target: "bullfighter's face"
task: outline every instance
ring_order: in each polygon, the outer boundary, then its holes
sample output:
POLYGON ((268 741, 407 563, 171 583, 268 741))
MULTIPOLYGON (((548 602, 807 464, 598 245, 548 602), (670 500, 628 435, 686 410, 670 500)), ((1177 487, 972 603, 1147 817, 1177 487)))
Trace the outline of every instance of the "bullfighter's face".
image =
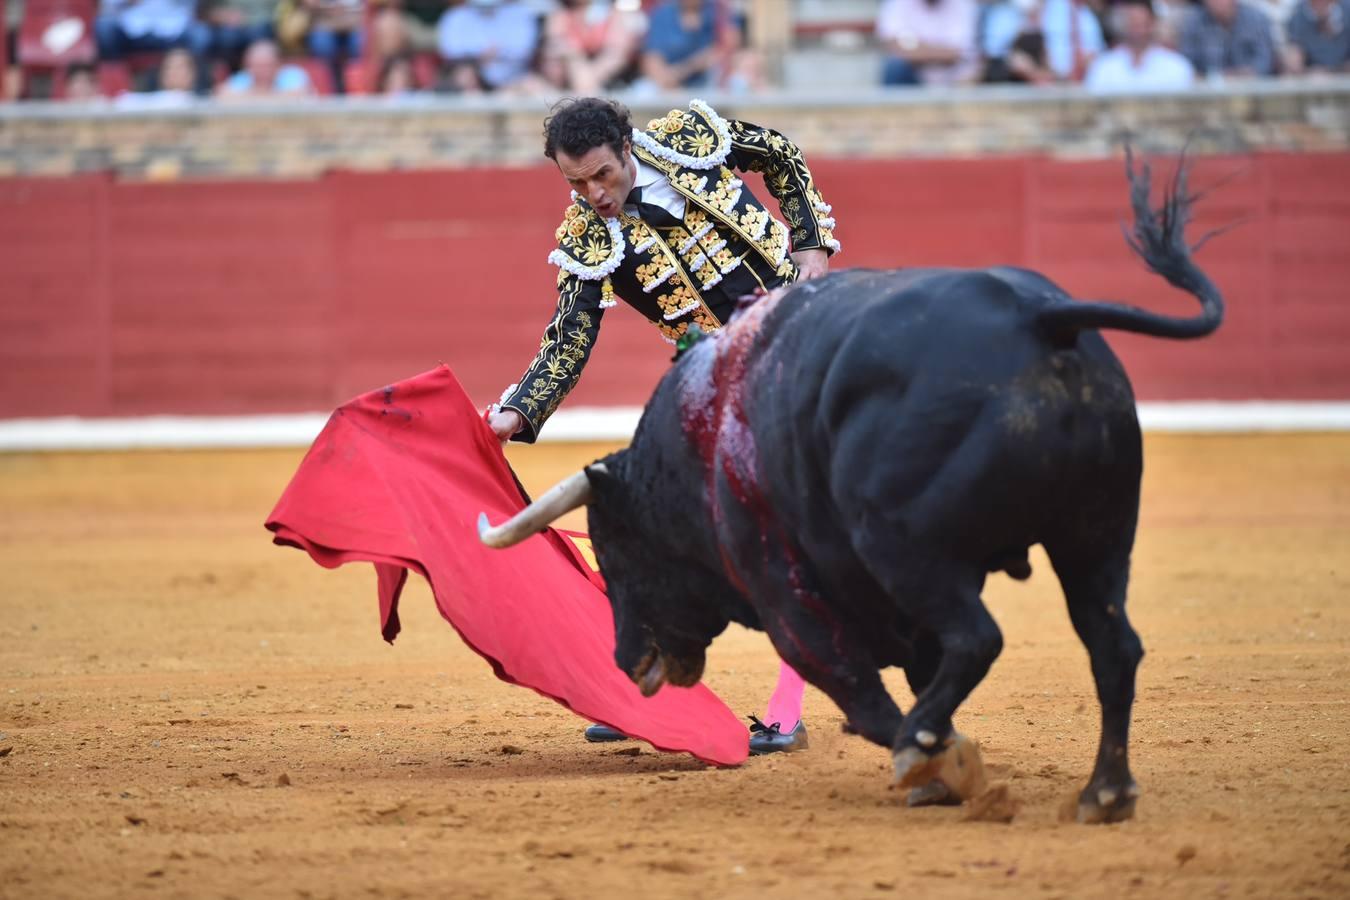
POLYGON ((576 193, 585 200, 604 218, 613 218, 618 216, 635 182, 636 170, 629 143, 625 141, 622 154, 616 154, 612 147, 605 145, 593 148, 580 156, 574 157, 558 150, 556 161, 560 171, 576 193))

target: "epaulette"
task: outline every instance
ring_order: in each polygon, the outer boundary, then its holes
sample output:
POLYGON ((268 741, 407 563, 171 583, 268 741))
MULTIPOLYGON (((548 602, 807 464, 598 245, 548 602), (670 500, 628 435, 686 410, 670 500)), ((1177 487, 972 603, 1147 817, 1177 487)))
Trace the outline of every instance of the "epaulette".
POLYGON ((625 256, 625 243, 618 218, 604 220, 588 205, 575 201, 566 211, 564 220, 555 233, 559 246, 548 255, 549 262, 584 280, 601 280, 616 271, 625 256))
POLYGON ((696 99, 691 101, 687 110, 673 109, 663 117, 651 120, 644 132, 634 128, 632 138, 634 143, 655 157, 691 169, 712 169, 723 165, 733 145, 729 124, 704 102, 696 99))

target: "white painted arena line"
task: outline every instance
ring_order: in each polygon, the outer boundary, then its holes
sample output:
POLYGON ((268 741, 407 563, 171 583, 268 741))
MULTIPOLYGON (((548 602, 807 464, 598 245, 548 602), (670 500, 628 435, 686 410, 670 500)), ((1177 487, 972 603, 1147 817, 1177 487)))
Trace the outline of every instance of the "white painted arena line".
MULTIPOLYGON (((154 416, 131 418, 84 418, 74 417, 0 420, 0 452, 161 449, 300 447, 310 444, 329 418, 324 412, 299 414, 242 416, 154 416)), ((1154 432, 1213 433, 1321 431, 1350 431, 1350 402, 1251 402, 1188 402, 1139 404, 1139 417, 1144 430, 1154 432)), ((558 412, 551 418, 540 440, 550 442, 591 441, 622 441, 631 438, 641 413, 640 407, 581 407, 558 412)))

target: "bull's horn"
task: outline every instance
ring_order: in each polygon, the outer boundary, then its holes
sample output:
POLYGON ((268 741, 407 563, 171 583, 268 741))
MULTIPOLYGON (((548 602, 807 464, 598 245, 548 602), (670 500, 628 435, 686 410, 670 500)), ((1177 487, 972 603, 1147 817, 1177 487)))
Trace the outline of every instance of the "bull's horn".
POLYGON ((478 525, 480 540, 489 547, 502 548, 513 546, 541 530, 566 513, 589 503, 592 495, 590 482, 585 471, 579 471, 553 487, 523 510, 501 525, 494 527, 489 525, 486 513, 480 513, 478 525))

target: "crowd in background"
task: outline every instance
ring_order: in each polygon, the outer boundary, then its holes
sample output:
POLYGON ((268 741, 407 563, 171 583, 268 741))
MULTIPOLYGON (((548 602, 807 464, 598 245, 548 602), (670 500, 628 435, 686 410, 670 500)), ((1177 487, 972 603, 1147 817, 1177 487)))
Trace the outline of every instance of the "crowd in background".
MULTIPOLYGON (((747 44, 748 0, 87 0, 95 58, 56 69, 29 69, 17 51, 26 14, 60 3, 75 11, 81 0, 5 0, 9 64, 3 84, 5 96, 86 100, 108 96, 125 105, 170 106, 209 96, 226 103, 243 99, 352 93, 409 96, 425 93, 459 94, 644 93, 702 90, 752 92, 766 88, 763 60, 747 44)), ((1093 90, 1179 89, 1199 80, 1350 70, 1350 0, 897 0, 880 0, 872 38, 883 54, 879 83, 895 87, 1000 82, 1043 84, 1082 82, 1093 90)))
POLYGON ((986 5, 973 0, 883 0, 875 30, 887 53, 882 83, 895 86, 984 82, 1017 82, 1035 85, 1083 82, 1091 91, 1183 90, 1199 79, 1214 82, 1230 79, 1350 71, 1350 0, 1000 0, 986 5))
POLYGON ((745 49, 745 18, 737 0, 100 0, 92 24, 98 59, 52 72, 26 72, 16 51, 26 3, 34 7, 45 0, 7 0, 11 67, 6 79, 7 95, 83 100, 109 94, 128 104, 170 105, 210 96, 221 101, 355 93, 406 96, 424 92, 522 94, 540 93, 659 92, 686 89, 748 91, 764 87, 753 54, 745 49))

